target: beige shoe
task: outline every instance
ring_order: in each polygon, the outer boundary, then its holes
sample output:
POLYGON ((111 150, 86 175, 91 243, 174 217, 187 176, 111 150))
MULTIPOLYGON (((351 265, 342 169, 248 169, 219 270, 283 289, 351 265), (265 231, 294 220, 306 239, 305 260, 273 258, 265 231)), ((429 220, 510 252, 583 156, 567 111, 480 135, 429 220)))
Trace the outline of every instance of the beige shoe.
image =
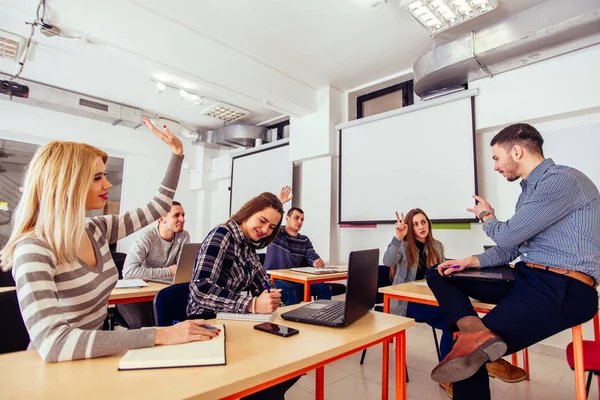
POLYGON ((444 389, 445 389, 448 396, 451 400, 453 397, 453 384, 451 383, 439 383, 439 386, 444 389))
POLYGON ((514 366, 503 358, 501 358, 496 361, 486 364, 489 376, 493 378, 497 378, 505 382, 510 383, 515 383, 523 381, 528 378, 528 373, 521 368, 514 366))

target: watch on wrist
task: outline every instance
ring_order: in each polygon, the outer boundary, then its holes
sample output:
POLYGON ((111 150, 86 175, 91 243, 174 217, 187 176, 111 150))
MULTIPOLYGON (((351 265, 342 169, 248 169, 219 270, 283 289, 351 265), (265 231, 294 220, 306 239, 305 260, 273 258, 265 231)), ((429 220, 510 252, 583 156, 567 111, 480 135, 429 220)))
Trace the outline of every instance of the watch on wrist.
POLYGON ((478 216, 478 217, 482 222, 483 220, 483 218, 489 215, 493 215, 492 213, 486 210, 482 211, 478 216))

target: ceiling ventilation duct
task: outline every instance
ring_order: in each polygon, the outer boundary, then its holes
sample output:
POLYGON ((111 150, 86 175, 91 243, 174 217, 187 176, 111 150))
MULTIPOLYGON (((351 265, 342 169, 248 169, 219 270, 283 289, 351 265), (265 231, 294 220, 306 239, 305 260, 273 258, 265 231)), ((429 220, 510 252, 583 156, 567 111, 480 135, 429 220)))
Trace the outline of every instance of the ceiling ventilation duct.
MULTIPOLYGON (((28 98, 12 97, 12 101, 78 116, 127 127, 134 128, 138 127, 142 121, 142 110, 128 106, 115 103, 70 91, 23 79, 16 79, 15 82, 29 87, 29 94, 28 98)), ((10 75, 0 74, 0 79, 10 79, 10 75)), ((0 99, 11 100, 10 96, 0 95, 0 99)))
POLYGON ((448 88, 459 86, 472 81, 504 72, 600 43, 600 10, 598 0, 549 0, 509 18, 439 46, 420 57, 414 65, 414 91, 421 98, 448 88))

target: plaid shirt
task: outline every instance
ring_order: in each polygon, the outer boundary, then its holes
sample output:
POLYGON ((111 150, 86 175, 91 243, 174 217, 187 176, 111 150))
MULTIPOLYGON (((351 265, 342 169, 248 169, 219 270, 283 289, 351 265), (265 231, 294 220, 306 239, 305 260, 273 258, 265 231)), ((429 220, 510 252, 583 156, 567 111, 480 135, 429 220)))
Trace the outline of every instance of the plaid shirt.
POLYGON ((245 237, 239 225, 234 220, 227 223, 217 226, 207 236, 200 247, 193 270, 187 307, 188 316, 222 312, 246 313, 252 297, 240 293, 249 288, 253 291, 263 292, 265 282, 272 288, 268 276, 264 271, 257 255, 255 245, 245 237))
POLYGON ((546 159, 531 172, 526 179, 521 181, 522 192, 516 205, 514 216, 505 222, 500 222, 494 216, 483 223, 483 230, 498 245, 477 256, 482 267, 501 265, 511 261, 520 255, 522 261, 581 272, 594 278, 596 282, 600 282, 600 194, 592 181, 578 170, 565 166, 557 165, 550 159, 546 159))

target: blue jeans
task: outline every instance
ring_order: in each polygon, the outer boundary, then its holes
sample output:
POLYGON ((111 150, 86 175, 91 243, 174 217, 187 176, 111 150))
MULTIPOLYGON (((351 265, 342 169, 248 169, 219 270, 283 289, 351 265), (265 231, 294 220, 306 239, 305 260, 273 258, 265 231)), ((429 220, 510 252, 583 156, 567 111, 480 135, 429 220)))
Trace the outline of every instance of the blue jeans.
POLYGON ((444 317, 440 308, 436 306, 431 306, 431 305, 408 302, 407 317, 412 318, 420 322, 424 322, 433 328, 441 330, 442 334, 440 342, 440 355, 441 359, 438 361, 442 361, 451 350, 453 343, 453 332, 448 327, 445 322, 444 317))
MULTIPOLYGON (((283 280, 275 279, 275 287, 278 289, 282 289, 282 300, 286 306, 289 305, 297 304, 304 300, 304 284, 295 282, 291 282, 283 280)), ((315 297, 319 300, 329 300, 332 296, 330 286, 324 283, 310 284, 310 295, 315 297)))
MULTIPOLYGON (((443 278, 439 274, 436 266, 429 269, 426 274, 427 283, 437 299, 448 326, 454 329, 457 321, 466 316, 478 316, 471 304, 470 297, 486 303, 498 304, 481 319, 486 327, 501 337, 508 347, 506 354, 515 353, 557 333, 592 319, 598 310, 598 294, 594 288, 570 277, 543 270, 528 268, 522 261, 515 265, 515 283, 479 281, 443 278)), ((470 378, 453 383, 454 400, 486 400, 491 398, 487 370, 485 364, 470 378)))

